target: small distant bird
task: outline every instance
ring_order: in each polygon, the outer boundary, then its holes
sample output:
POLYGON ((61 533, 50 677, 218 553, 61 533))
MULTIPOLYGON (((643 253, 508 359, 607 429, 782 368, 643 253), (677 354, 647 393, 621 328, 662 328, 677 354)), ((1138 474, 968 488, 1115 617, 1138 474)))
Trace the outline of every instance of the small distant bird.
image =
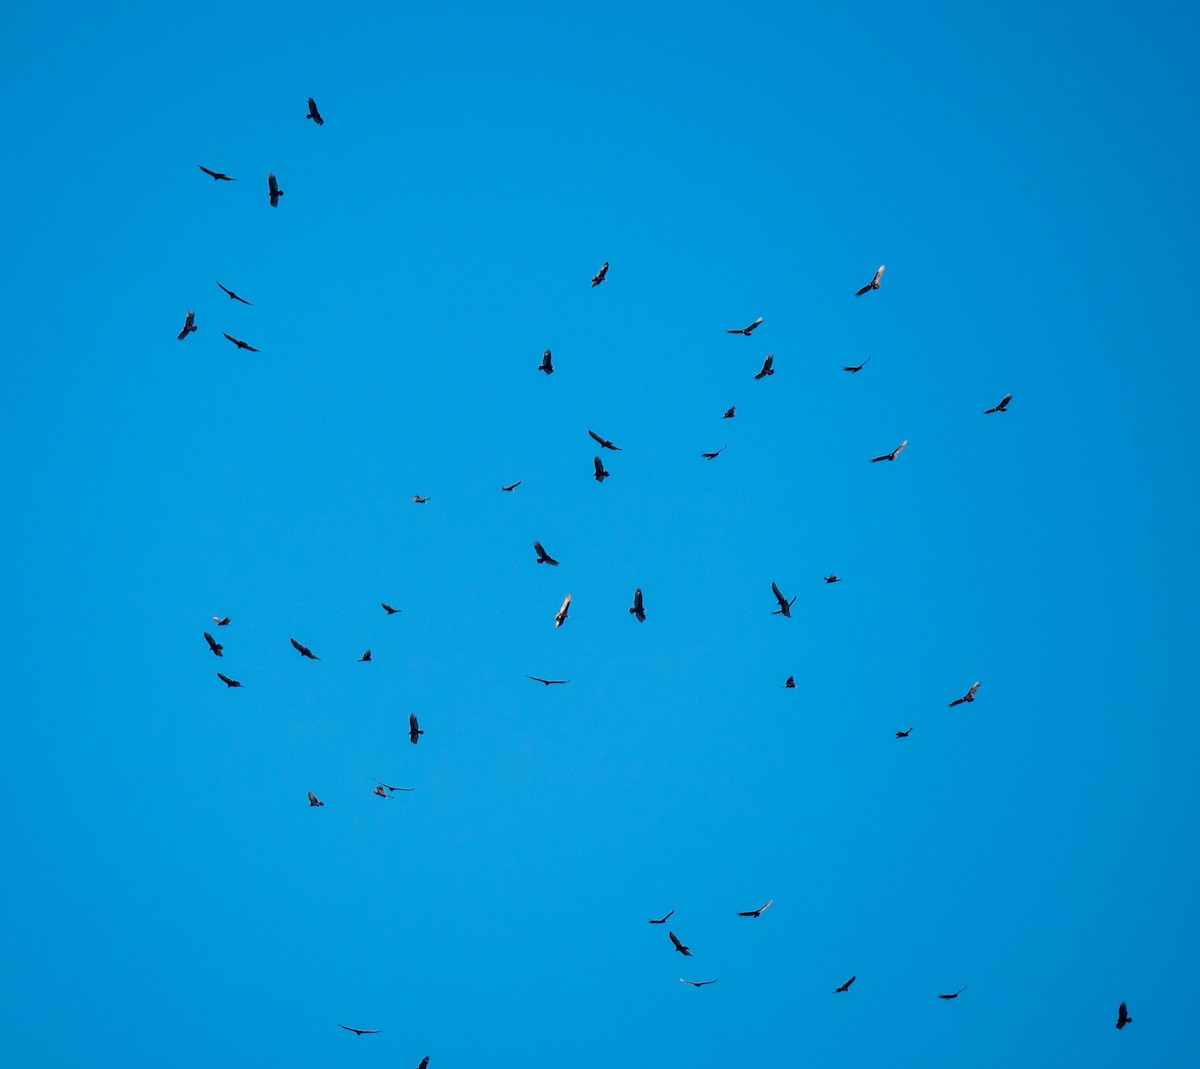
POLYGON ((535 563, 546 563, 554 566, 558 566, 560 562, 548 555, 540 541, 535 541, 533 547, 538 555, 535 563))
POLYGON ((563 625, 568 617, 569 608, 571 601, 571 595, 567 594, 560 608, 554 617, 556 630, 563 625))
POLYGON ((499 487, 500 491, 505 492, 512 492, 521 484, 521 480, 514 483, 506 486, 499 487))
POLYGON ((898 739, 901 738, 905 738, 909 737, 913 729, 911 726, 908 730, 904 731, 896 731, 894 736, 898 739))
POLYGON ((214 654, 219 657, 223 656, 223 645, 217 642, 209 632, 204 632, 203 635, 209 647, 214 654))
POLYGON ((723 418, 728 419, 735 418, 736 412, 736 406, 732 406, 723 413, 723 418))
POLYGON ((755 329, 763 322, 763 317, 759 317, 745 328, 727 329, 726 332, 732 334, 750 336, 755 329))
POLYGON ((245 349, 255 353, 261 351, 250 345, 246 342, 231 335, 224 331, 223 334, 228 340, 236 345, 238 349, 245 349))
POLYGON ((964 985, 964 987, 953 993, 947 994, 940 994, 936 997, 940 999, 947 1000, 955 999, 965 990, 967 985, 964 985))
POLYGON ((244 685, 239 681, 235 680, 219 672, 217 674, 218 678, 226 684, 228 688, 234 688, 241 687, 244 685))
POLYGON ((997 412, 1007 412, 1007 407, 1012 398, 1012 393, 1007 393, 1001 401, 995 406, 984 411, 984 414, 991 414, 997 412))
POLYGON ((975 696, 980 686, 980 682, 976 681, 971 687, 968 692, 961 697, 949 703, 949 707, 953 707, 963 703, 970 703, 975 700, 975 696))
POLYGON ((776 584, 772 581, 772 590, 781 608, 772 611, 772 615, 781 615, 791 618, 790 608, 796 599, 794 596, 789 602, 784 596, 776 584))
POLYGON ((1119 1030, 1129 1023, 1134 1019, 1127 1014, 1126 1003, 1122 1001, 1119 1005, 1118 1018, 1115 1027, 1119 1030))
POLYGON ((221 172, 214 171, 205 167, 202 165, 198 165, 199 169, 212 177, 217 181, 236 181, 237 179, 229 176, 221 172))
POLYGON ((717 982, 717 979, 702 981, 696 981, 683 978, 680 978, 680 982, 691 985, 698 988, 717 982))
POLYGON ((856 976, 851 976, 848 980, 838 987, 834 989, 833 993, 843 993, 847 992, 849 988, 856 980, 856 976))
POLYGON ((367 1034, 379 1034, 379 1030, 369 1030, 359 1029, 339 1024, 338 1026, 348 1031, 354 1032, 357 1035, 361 1036, 367 1034))
POLYGON ((872 463, 883 461, 894 461, 900 453, 907 445, 909 441, 905 440, 890 453, 878 456, 871 459, 872 463))
POLYGON ((542 683, 547 686, 559 684, 566 684, 570 682, 569 680, 557 679, 548 679, 527 675, 527 678, 542 683))
POLYGON ((754 379, 759 380, 763 378, 774 374, 773 363, 773 354, 768 353, 761 370, 755 374, 754 379))
POLYGON ((606 261, 595 275, 591 278, 591 284, 593 288, 605 281, 606 275, 609 268, 609 262, 606 261))
POLYGON ((650 919, 647 923, 654 924, 663 924, 672 916, 675 911, 673 908, 667 915, 660 919, 650 919))
POLYGON ((186 338, 188 334, 197 330, 195 323, 195 315, 194 310, 189 310, 186 315, 184 327, 178 335, 178 340, 182 340, 186 338))
POLYGON ((321 659, 314 655, 310 649, 293 638, 290 638, 291 645, 305 658, 316 660, 321 659))
POLYGON ((213 616, 211 618, 217 626, 228 626, 231 622, 231 617, 227 616, 220 618, 213 616))
POLYGON ((367 649, 359 660, 361 664, 361 662, 368 662, 372 661, 371 649, 367 649))
POLYGON ((384 789, 382 785, 378 785, 373 789, 373 793, 378 796, 385 798, 389 798, 390 796, 384 789))
POLYGON ((415 788, 411 788, 389 785, 380 781, 376 781, 378 786, 390 792, 403 791, 411 791, 415 788))
POLYGON ((547 348, 544 352, 541 364, 539 365, 538 369, 548 375, 552 374, 554 370, 552 363, 551 350, 547 348))
POLYGON ((589 429, 588 433, 601 447, 616 451, 620 451, 620 447, 615 446, 612 441, 604 438, 589 429))
POLYGON ((233 291, 224 286, 218 281, 216 281, 217 286, 224 291, 233 300, 238 301, 249 306, 252 306, 252 304, 233 291))
POLYGON ((862 370, 866 362, 869 362, 871 356, 868 356, 863 362, 856 366, 843 366, 842 370, 846 372, 856 373, 862 370))
POLYGON ((727 442, 722 448, 714 452, 702 452, 702 457, 708 460, 714 459, 722 453, 728 446, 727 442))
POLYGON ((684 945, 675 934, 673 931, 669 931, 669 936, 676 950, 685 956, 691 956, 690 948, 684 945))
POLYGON ((823 577, 825 582, 828 584, 830 584, 842 581, 839 576, 836 575, 836 573, 831 573, 830 575, 823 577))
POLYGON ((773 899, 770 899, 761 907, 755 910, 740 912, 737 914, 742 917, 760 917, 763 912, 773 903, 773 899))
POLYGON ((422 504, 426 503, 431 499, 418 495, 414 495, 411 502, 422 504))
POLYGON ((308 112, 304 118, 314 120, 316 125, 321 126, 325 123, 316 105, 314 98, 307 98, 308 112))
POLYGON ((794 676, 789 675, 785 681, 784 689, 795 689, 796 686, 794 676))
POLYGON ((597 482, 602 483, 610 474, 604 467, 602 462, 599 456, 594 456, 594 477, 597 482))
POLYGON ((418 1065, 415 1069, 428 1069, 429 1062, 430 1060, 429 1056, 425 1056, 418 1065))
POLYGON ((645 622, 645 614, 643 602, 643 597, 641 589, 637 588, 634 593, 633 604, 629 611, 640 622, 645 622))
POLYGON ((319 806, 323 806, 325 803, 319 800, 312 791, 308 791, 308 799, 310 807, 319 806))
POLYGON ((388 615, 390 615, 402 612, 402 610, 395 608, 390 605, 386 603, 381 603, 381 607, 385 610, 388 615))
POLYGON ((269 199, 271 207, 277 207, 280 197, 285 194, 278 186, 276 178, 273 173, 269 173, 268 179, 269 187, 269 199))
POLYGON ((861 296, 872 290, 880 289, 881 279, 886 266, 881 265, 870 282, 861 288, 856 292, 856 296, 861 296))
POLYGON ((410 714, 409 721, 409 735, 411 744, 417 744, 420 735, 424 734, 423 730, 419 728, 418 720, 415 714, 410 714))

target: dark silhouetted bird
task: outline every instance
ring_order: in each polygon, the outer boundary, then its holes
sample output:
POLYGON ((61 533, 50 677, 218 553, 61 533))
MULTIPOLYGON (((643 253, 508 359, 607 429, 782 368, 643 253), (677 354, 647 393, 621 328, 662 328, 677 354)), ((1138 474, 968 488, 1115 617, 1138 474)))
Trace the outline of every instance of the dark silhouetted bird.
POLYGON ((293 638, 290 638, 291 645, 305 658, 316 660, 321 659, 314 655, 310 649, 293 638))
POLYGON ((856 292, 856 296, 861 296, 872 290, 880 289, 881 279, 886 266, 881 265, 870 282, 861 288, 856 292))
POLYGON ((368 662, 372 661, 371 649, 367 649, 359 660, 361 664, 361 662, 368 662))
POLYGON ((660 919, 650 919, 647 923, 654 924, 663 924, 672 916, 675 911, 673 908, 667 915, 660 919))
POLYGON ((389 785, 381 781, 377 781, 377 785, 381 788, 393 793, 399 791, 405 792, 415 790, 411 788, 389 785))
POLYGON ((568 617, 570 602, 571 604, 571 595, 567 594, 560 608, 554 617, 556 630, 563 625, 568 617))
POLYGON ((743 328, 731 329, 727 329, 726 332, 732 334, 750 336, 755 329, 762 324, 764 318, 758 317, 754 322, 743 328))
POLYGON ((691 985, 698 988, 717 982, 717 979, 702 981, 696 981, 683 978, 680 978, 680 982, 691 985))
POLYGON ((223 336, 236 345, 238 349, 245 349, 255 353, 261 351, 250 345, 246 342, 231 335, 226 332, 223 332, 223 336))
POLYGON ((1007 412, 1007 407, 1012 398, 1012 394, 1008 392, 1004 397, 996 406, 985 410, 984 414, 991 414, 997 412, 1007 412))
POLYGON ((186 315, 184 326, 178 335, 178 340, 183 340, 188 334, 197 330, 195 323, 195 315, 194 310, 189 310, 186 315))
POLYGON ((828 584, 830 584, 842 581, 839 576, 836 575, 836 573, 831 573, 830 575, 823 577, 825 582, 828 584))
POLYGON ((722 453, 728 446, 727 442, 722 448, 714 452, 702 452, 702 457, 708 460, 714 459, 722 453))
POLYGON ((528 674, 526 678, 542 683, 547 686, 559 684, 566 684, 570 682, 569 680, 557 679, 547 679, 540 677, 534 677, 528 674))
POLYGON ((834 989, 833 993, 844 993, 848 991, 850 987, 856 980, 856 976, 851 976, 848 980, 838 987, 834 989))
POLYGON ((782 615, 790 618, 791 614, 790 609, 796 598, 794 597, 789 602, 784 596, 776 584, 772 581, 772 590, 780 606, 780 608, 772 612, 773 615, 782 615))
POLYGON ((735 418, 736 412, 736 406, 732 406, 723 413, 723 418, 728 419, 735 418))
POLYGON ((270 173, 268 177, 269 191, 269 199, 271 207, 277 207, 280 197, 285 194, 278 186, 276 178, 274 174, 270 173))
POLYGON ((909 737, 913 729, 911 726, 909 730, 903 731, 896 731, 894 736, 898 739, 901 738, 905 738, 909 737))
POLYGON ((198 165, 199 169, 212 177, 217 181, 236 181, 237 179, 220 172, 214 171, 201 165, 198 165))
POLYGON ((552 363, 551 349, 544 350, 544 352, 541 364, 539 365, 538 369, 548 375, 552 374, 554 370, 552 363))
POLYGON ((870 358, 869 355, 863 362, 855 366, 843 366, 842 370, 846 372, 856 373, 862 370, 866 362, 869 362, 870 358))
POLYGON ((536 563, 546 563, 554 566, 558 566, 559 562, 548 554, 544 549, 540 541, 535 541, 533 547, 537 554, 537 558, 536 563))
POLYGON ((937 997, 944 1000, 950 1000, 955 999, 965 990, 967 985, 964 985, 964 987, 953 993, 945 994, 939 994, 937 997))
POLYGON ((602 462, 599 456, 594 456, 594 478, 598 483, 602 483, 610 474, 604 467, 602 462))
POLYGON ((609 266, 609 262, 606 261, 595 275, 591 278, 591 284, 593 288, 599 285, 605 280, 609 266))
POLYGON ((505 492, 513 492, 515 488, 521 485, 521 481, 518 481, 510 485, 499 487, 500 491, 505 492))
POLYGON ((669 931, 669 936, 677 951, 686 956, 692 956, 689 947, 684 945, 675 934, 673 931, 669 931))
POLYGON ((227 616, 220 618, 213 616, 211 618, 217 626, 228 626, 231 622, 231 617, 227 616))
POLYGON ((374 788, 373 793, 378 796, 385 798, 389 798, 390 796, 384 789, 381 784, 374 788))
POLYGON ((796 685, 794 676, 789 675, 785 681, 784 689, 795 689, 796 685))
POLYGON ((223 656, 223 645, 217 642, 210 633, 204 631, 203 635, 209 647, 214 654, 219 657, 223 656))
POLYGON ((629 609, 629 613, 635 616, 639 622, 645 622, 645 613, 643 603, 643 597, 641 589, 639 588, 635 590, 632 607, 629 609))
POLYGON ((975 700, 975 696, 980 686, 980 682, 976 681, 971 687, 968 692, 961 697, 949 703, 949 707, 953 707, 963 703, 970 703, 975 700))
POLYGON ((337 1025, 348 1031, 354 1032, 356 1035, 361 1036, 367 1034, 379 1034, 380 1030, 368 1030, 355 1028, 341 1024, 337 1025))
POLYGON ((221 289, 233 300, 238 301, 248 306, 252 306, 252 304, 233 291, 224 286, 218 281, 216 281, 217 286, 221 289))
POLYGON ((429 1056, 425 1056, 418 1065, 415 1069, 428 1069, 429 1062, 430 1060, 429 1056))
POLYGON ((760 917, 763 912, 773 903, 773 899, 770 899, 761 907, 755 910, 739 912, 738 915, 742 917, 760 917))
POLYGON ((428 502, 430 498, 418 495, 414 495, 412 499, 413 503, 423 504, 428 502))
POLYGON ((900 453, 907 445, 909 441, 905 440, 889 454, 877 456, 871 459, 872 463, 883 461, 894 461, 900 453))
POLYGON ((218 678, 226 684, 228 688, 233 688, 242 687, 242 683, 227 676, 222 673, 218 672, 218 678))
POLYGON ((1119 1005, 1118 1018, 1115 1027, 1119 1030, 1129 1023, 1134 1019, 1127 1014, 1126 1003, 1122 1001, 1119 1005))
POLYGON ((388 615, 396 614, 402 612, 402 610, 395 608, 390 605, 386 603, 381 603, 381 607, 385 610, 388 615))
POLYGON ((410 714, 409 721, 409 735, 411 744, 417 744, 420 735, 424 734, 423 730, 419 728, 418 720, 415 714, 410 714))
POLYGON ((304 118, 312 120, 318 126, 324 125, 324 122, 313 97, 307 98, 308 112, 304 118))
POLYGON ((774 374, 773 363, 773 354, 768 353, 761 370, 755 374, 754 379, 759 380, 763 378, 774 374))
POLYGON ((615 446, 611 440, 606 439, 589 429, 588 433, 601 447, 616 451, 620 451, 620 447, 615 446))
POLYGON ((308 791, 308 799, 310 807, 319 806, 323 806, 325 803, 319 800, 312 791, 308 791))

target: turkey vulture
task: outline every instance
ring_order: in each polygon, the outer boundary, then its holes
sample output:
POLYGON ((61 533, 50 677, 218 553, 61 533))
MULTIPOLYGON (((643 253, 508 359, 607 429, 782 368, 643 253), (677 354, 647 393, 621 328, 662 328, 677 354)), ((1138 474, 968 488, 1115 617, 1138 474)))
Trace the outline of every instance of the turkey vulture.
POLYGON ((231 622, 231 617, 227 616, 221 619, 214 616, 210 618, 219 626, 228 626, 231 622))
POLYGON ((373 793, 378 796, 385 798, 389 798, 390 796, 384 789, 382 785, 378 785, 373 789, 373 793))
POLYGON ((224 291, 233 300, 238 301, 249 306, 252 306, 252 304, 233 291, 224 286, 218 281, 216 281, 217 286, 224 291))
POLYGON ((763 317, 759 317, 745 328, 731 329, 727 329, 726 332, 732 334, 749 336, 763 321, 763 317))
POLYGON ((957 998, 966 988, 965 984, 964 987, 953 993, 947 994, 939 994, 937 997, 944 1000, 949 1000, 957 998))
POLYGON ((908 738, 914 728, 910 727, 907 731, 896 731, 895 736, 897 739, 902 738, 908 738))
POLYGON ((261 351, 250 345, 244 341, 233 336, 224 331, 223 336, 236 345, 238 349, 245 349, 255 353, 261 351))
POLYGON ((843 993, 847 992, 850 986, 854 983, 856 976, 852 976, 840 986, 834 989, 834 993, 843 993))
POLYGON ((609 268, 609 262, 606 261, 595 275, 591 278, 591 284, 593 288, 605 281, 606 275, 609 268))
POLYGON ((755 910, 740 912, 737 914, 742 917, 760 917, 763 912, 773 903, 773 899, 770 899, 761 907, 755 910))
POLYGON ((1118 1018, 1115 1027, 1119 1030, 1129 1023, 1134 1019, 1127 1014, 1126 1003, 1122 1001, 1119 1005, 1118 1018))
POLYGON ((773 354, 768 353, 766 357, 762 368, 754 377, 755 381, 763 378, 774 374, 773 363, 773 354))
POLYGON ((1008 392, 1004 397, 996 406, 985 410, 984 414, 991 414, 997 412, 1007 412, 1007 407, 1012 398, 1012 394, 1008 392))
POLYGON ((236 181, 237 179, 220 172, 214 171, 205 167, 202 165, 198 165, 199 169, 212 177, 217 181, 236 181))
POLYGON ((414 495, 412 499, 412 503, 418 503, 422 504, 426 503, 431 499, 418 495, 414 495))
POLYGON ((533 547, 538 555, 535 563, 546 563, 554 566, 558 566, 559 562, 548 555, 539 541, 535 541, 533 547))
POLYGON ((228 688, 242 687, 244 685, 239 681, 235 680, 219 672, 217 672, 218 678, 226 684, 228 688))
POLYGON ((310 807, 319 806, 323 806, 325 803, 319 800, 312 791, 308 791, 308 798, 310 807))
POLYGON ((314 98, 307 98, 308 112, 304 118, 314 120, 316 125, 321 126, 325 123, 316 105, 314 98))
POLYGON ((830 584, 842 581, 839 576, 836 575, 836 573, 831 573, 830 575, 823 577, 825 582, 828 584, 830 584))
POLYGON ((502 492, 513 492, 515 488, 522 484, 520 480, 514 483, 506 486, 499 487, 502 492))
POLYGON ((277 207, 279 199, 285 193, 278 186, 276 178, 274 174, 270 173, 268 177, 269 189, 269 199, 271 207, 277 207))
POLYGON ((551 355, 551 350, 547 348, 544 352, 541 364, 539 365, 538 370, 542 371, 549 375, 554 372, 551 355))
POLYGON ((620 447, 615 446, 612 441, 604 438, 589 429, 588 433, 601 447, 616 451, 620 451, 620 447))
POLYGON ((673 931, 669 931, 669 936, 676 950, 685 956, 691 956, 690 948, 684 945, 675 934, 673 931))
POLYGON ((415 1069, 428 1069, 429 1062, 430 1060, 429 1056, 425 1056, 418 1065, 415 1069))
POLYGON ((781 608, 772 611, 772 615, 781 615, 791 618, 790 608, 796 599, 794 596, 789 602, 785 597, 774 582, 772 582, 772 590, 781 608))
POLYGON ((647 923, 654 924, 663 924, 672 916, 675 911, 673 908, 667 915, 660 919, 650 919, 647 923))
POLYGON ((637 588, 634 594, 632 607, 628 610, 630 614, 634 615, 639 622, 645 622, 645 613, 643 603, 643 597, 641 589, 637 588))
POLYGON ((735 418, 736 412, 736 406, 732 406, 723 413, 723 418, 727 419, 731 418, 735 418))
POLYGON ((402 610, 393 607, 386 603, 381 603, 381 607, 385 610, 388 615, 390 615, 402 612, 402 610))
POLYGON ((567 594, 560 608, 554 617, 557 630, 566 620, 568 616, 569 608, 571 601, 571 595, 567 594))
POLYGON ((722 448, 714 452, 702 452, 702 457, 709 460, 714 459, 722 453, 728 446, 727 442, 722 448))
POLYGON ((963 703, 970 703, 974 701, 976 693, 981 683, 977 680, 971 687, 968 692, 961 697, 949 703, 949 707, 953 707, 963 703))
POLYGON ((717 979, 702 981, 697 981, 680 978, 680 981, 698 988, 717 982, 717 979))
POLYGON ((846 372, 856 373, 862 370, 866 362, 869 362, 871 356, 868 356, 863 362, 856 366, 843 366, 842 370, 846 372))
POLYGON ((381 781, 377 781, 378 786, 385 789, 390 792, 403 791, 411 791, 415 788, 409 788, 389 785, 381 781))
POLYGON ((204 632, 203 635, 209 647, 215 655, 219 657, 223 656, 223 645, 217 642, 209 632, 204 632))
POLYGON ((604 479, 611 474, 605 469, 599 456, 594 456, 594 478, 598 483, 602 483, 604 479))
POLYGON ((293 638, 290 638, 291 645, 304 657, 315 660, 321 659, 314 655, 310 649, 293 638))
POLYGON ((361 664, 361 662, 368 662, 372 661, 371 649, 367 649, 359 660, 361 664))
POLYGON ((194 310, 189 310, 186 315, 184 327, 177 336, 179 340, 183 340, 190 332, 194 332, 198 329, 195 324, 195 315, 194 310))
POLYGON ((905 440, 890 453, 878 456, 871 459, 872 463, 883 461, 894 461, 902 450, 906 447, 909 441, 905 440))
POLYGON ((409 721, 409 725, 410 729, 409 733, 410 741, 414 745, 418 743, 418 737, 424 733, 423 729, 419 729, 418 720, 415 714, 410 714, 409 721))
POLYGON ((354 1032, 356 1035, 361 1036, 367 1034, 379 1034, 379 1030, 369 1030, 359 1029, 344 1025, 339 1023, 338 1026, 348 1031, 354 1032))
POLYGON ((878 269, 871 281, 856 292, 856 296, 861 296, 872 290, 876 290, 880 288, 881 278, 885 270, 885 266, 881 265, 878 269))
POLYGON ((547 686, 558 684, 566 684, 570 682, 569 680, 551 679, 547 679, 540 677, 534 677, 527 674, 527 678, 542 683, 547 686))
POLYGON ((789 675, 785 681, 784 689, 795 689, 796 686, 794 676, 789 675))

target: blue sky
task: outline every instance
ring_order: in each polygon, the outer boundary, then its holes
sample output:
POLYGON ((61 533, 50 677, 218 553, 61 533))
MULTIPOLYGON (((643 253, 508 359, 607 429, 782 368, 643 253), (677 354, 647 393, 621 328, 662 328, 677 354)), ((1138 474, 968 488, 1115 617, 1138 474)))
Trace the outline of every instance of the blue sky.
POLYGON ((0 263, 9 368, 8 853, 7 1058, 15 1065, 233 1065, 566 1066, 1180 1065, 1193 1050, 1198 725, 1188 683, 1196 641, 1195 326, 1196 16, 1182 5, 1100 8, 653 6, 385 6, 21 8, 0 45, 10 165, 0 174, 9 254, 0 263), (620 445, 596 485, 589 427, 620 445), (772 581, 796 599, 791 620, 773 616, 772 581), (386 801, 371 795, 376 779, 415 788, 386 801), (225 613, 220 661, 201 637, 225 613), (627 614, 635 587, 645 591, 646 623, 627 614), (267 206, 267 172, 286 190, 278 210, 267 206), (881 290, 852 296, 885 263, 881 290), (866 463, 908 439, 895 464, 866 463), (978 678, 975 703, 946 708, 978 678), (562 564, 537 566, 535 538, 562 564), (327 123, 303 120, 310 93, 327 123), (1122 998, 1136 1023, 1113 1029, 1122 998), (175 340, 190 307, 199 331, 175 340), (751 338, 724 333, 763 316, 751 338), (238 176, 215 184, 197 163, 238 176), (752 379, 769 351, 777 374, 752 379), (427 733, 408 744, 409 712, 427 733), (982 414, 1011 391, 1009 413, 982 414))

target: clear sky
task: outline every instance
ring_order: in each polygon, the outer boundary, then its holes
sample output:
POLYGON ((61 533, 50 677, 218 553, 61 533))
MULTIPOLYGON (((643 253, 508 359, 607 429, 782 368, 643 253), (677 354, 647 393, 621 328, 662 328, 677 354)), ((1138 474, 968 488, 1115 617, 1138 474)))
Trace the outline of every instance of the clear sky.
POLYGON ((8 528, 4 1063, 23 1068, 77 1066, 429 1067, 1173 1066, 1195 1059, 1198 722, 1190 682, 1197 641, 1196 320, 1197 20, 1187 5, 955 5, 322 5, 20 5, 0 42, 5 127, 3 292, 8 528), (616 442, 598 486, 588 428, 616 442), (795 601, 790 620, 773 614, 772 581, 795 601), (636 587, 645 592, 646 622, 627 613, 636 587), (376 798, 376 779, 414 790, 376 798), (535 538, 562 564, 535 564, 535 538), (882 288, 854 298, 882 263, 882 288), (908 440, 896 463, 867 463, 908 440), (269 170, 286 194, 268 206, 269 170), (975 702, 947 708, 978 679, 975 702), (310 94, 327 121, 304 121, 310 94), (188 308, 199 330, 177 342, 188 308), (750 338, 725 333, 763 316, 750 338), (1114 1030, 1121 999, 1135 1023, 1114 1030))

